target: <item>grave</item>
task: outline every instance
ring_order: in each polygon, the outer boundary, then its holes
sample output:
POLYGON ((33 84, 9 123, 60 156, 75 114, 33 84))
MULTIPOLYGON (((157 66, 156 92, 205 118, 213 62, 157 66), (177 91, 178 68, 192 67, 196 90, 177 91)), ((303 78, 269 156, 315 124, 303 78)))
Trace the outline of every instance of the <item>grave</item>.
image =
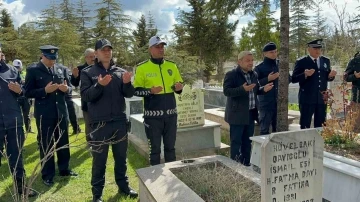
MULTIPOLYGON (((221 124, 221 128, 226 130, 228 131, 230 130, 229 125, 224 119, 225 113, 225 108, 214 108, 210 109, 205 109, 205 118, 207 119, 218 123, 221 124)), ((300 129, 300 125, 292 123, 295 119, 295 117, 289 115, 288 118, 289 130, 298 130, 300 129)), ((258 123, 255 123, 255 128, 254 135, 259 135, 260 133, 260 128, 258 123)))
MULTIPOLYGON (((225 144, 221 143, 220 124, 209 120, 205 120, 204 111, 204 97, 202 91, 199 89, 193 89, 191 90, 189 86, 185 86, 181 95, 176 95, 178 116, 178 122, 177 137, 175 146, 177 158, 179 159, 196 157, 216 154, 220 150, 227 150, 229 146, 225 144)), ((137 151, 144 156, 148 157, 149 151, 148 140, 145 133, 144 119, 142 114, 130 115, 131 126, 131 132, 129 135, 129 139, 137 151)), ((161 145, 161 158, 163 161, 163 145, 161 145)))
MULTIPOLYGON (((212 165, 225 167, 226 169, 230 170, 230 174, 236 175, 241 175, 245 180, 239 180, 239 184, 243 184, 246 179, 251 187, 256 189, 259 193, 250 192, 250 195, 260 194, 260 175, 256 173, 247 167, 245 167, 224 156, 207 156, 199 158, 177 161, 139 169, 136 172, 139 179, 139 201, 144 202, 206 202, 203 198, 177 177, 176 173, 185 171, 191 168, 197 168, 201 166, 213 164, 212 165)), ((258 200, 246 200, 249 202, 258 202, 258 200)), ((254 190, 249 187, 249 191, 254 190)), ((209 178, 213 178, 213 176, 208 176, 209 178)), ((206 183, 202 180, 202 184, 206 183)), ((217 183, 225 183, 220 181, 217 183)))
POLYGON ((323 154, 324 142, 322 138, 315 129, 310 129, 308 130, 304 130, 292 132, 287 132, 270 134, 261 147, 261 170, 262 202, 281 202, 293 201, 318 202, 322 201, 323 191, 323 154))
MULTIPOLYGON (((360 185, 360 163, 356 161, 340 156, 326 152, 324 150, 323 167, 323 180, 322 184, 323 190, 323 202, 351 201, 360 201, 360 196, 357 189, 360 185)), ((251 164, 256 167, 260 167, 260 159, 262 159, 261 151, 261 147, 268 138, 269 140, 269 135, 250 137, 253 143, 251 159, 251 164)), ((314 129, 319 133, 321 128, 314 129)), ((309 130, 315 130, 313 129, 306 129, 309 130)))
MULTIPOLYGON (((132 114, 138 114, 143 112, 143 107, 142 98, 140 97, 134 96, 130 98, 125 98, 126 107, 126 111, 125 112, 128 119, 129 119, 131 113, 132 114)), ((74 106, 77 118, 83 118, 83 114, 81 108, 81 98, 79 97, 75 97, 77 98, 72 98, 73 102, 74 102, 74 106)))

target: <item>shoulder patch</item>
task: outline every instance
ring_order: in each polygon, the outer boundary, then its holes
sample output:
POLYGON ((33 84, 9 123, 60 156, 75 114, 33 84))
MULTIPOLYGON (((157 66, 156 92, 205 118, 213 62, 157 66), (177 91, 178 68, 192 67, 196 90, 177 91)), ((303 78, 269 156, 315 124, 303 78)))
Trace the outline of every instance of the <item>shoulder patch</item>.
POLYGON ((148 62, 149 61, 151 60, 148 59, 146 60, 141 62, 136 65, 137 66, 139 66, 148 62))

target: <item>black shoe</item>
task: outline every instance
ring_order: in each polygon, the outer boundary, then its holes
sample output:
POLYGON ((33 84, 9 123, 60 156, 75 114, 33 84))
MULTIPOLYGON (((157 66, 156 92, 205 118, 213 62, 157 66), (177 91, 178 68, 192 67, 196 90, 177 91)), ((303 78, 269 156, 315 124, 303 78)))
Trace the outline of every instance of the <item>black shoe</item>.
POLYGON ((52 180, 43 180, 43 183, 48 186, 52 186, 54 183, 55 182, 51 179, 52 180))
POLYGON ((136 198, 138 197, 138 193, 133 189, 131 187, 127 187, 129 188, 123 189, 119 188, 119 192, 120 192, 130 197, 131 198, 136 198))
POLYGON ((100 197, 96 196, 95 196, 93 196, 93 202, 103 202, 101 195, 100 197))
MULTIPOLYGON (((28 196, 29 197, 33 197, 37 196, 37 191, 36 193, 33 189, 29 189, 28 196)), ((18 194, 19 192, 19 196, 20 195, 24 194, 22 192, 22 190, 19 190, 18 194)))
POLYGON ((67 171, 61 171, 59 174, 59 175, 64 177, 65 176, 74 176, 74 177, 78 176, 78 174, 70 170, 65 170, 67 171))

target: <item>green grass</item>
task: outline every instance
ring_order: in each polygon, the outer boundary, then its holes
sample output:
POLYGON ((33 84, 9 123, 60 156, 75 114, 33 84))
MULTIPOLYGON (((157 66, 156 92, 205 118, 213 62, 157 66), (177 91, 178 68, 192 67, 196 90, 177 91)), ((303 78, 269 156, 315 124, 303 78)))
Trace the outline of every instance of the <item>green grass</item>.
MULTIPOLYGON (((79 174, 79 176, 75 178, 71 177, 61 177, 57 176, 53 179, 55 183, 52 187, 48 187, 42 183, 41 175, 38 176, 33 186, 35 190, 41 193, 41 195, 35 199, 31 198, 30 201, 43 202, 76 202, 91 201, 92 197, 90 180, 91 180, 92 159, 89 151, 85 149, 85 144, 80 147, 71 147, 70 152, 71 150, 70 168, 79 174)), ((112 152, 110 149, 107 163, 106 178, 103 199, 107 202, 134 202, 139 199, 131 199, 117 193, 118 191, 114 176, 114 162, 112 152)), ((29 177, 35 166, 39 160, 39 152, 37 147, 36 134, 29 133, 26 138, 24 149, 25 149, 23 157, 27 176, 29 177)), ((139 155, 133 147, 129 144, 128 153, 128 168, 127 172, 130 184, 135 190, 138 190, 138 179, 135 171, 140 168, 147 167, 148 164, 145 158, 139 155)), ((3 160, 0 169, 0 202, 9 202, 13 201, 9 190, 12 190, 12 179, 7 165, 7 161, 3 160)), ((83 132, 78 135, 70 135, 70 141, 71 142, 78 138, 76 145, 78 145, 85 142, 84 134, 83 132)), ((32 120, 32 127, 34 132, 36 132, 35 120, 32 120)), ((84 123, 80 122, 82 131, 85 131, 84 127, 84 123)), ((69 129, 69 133, 71 134, 72 129, 69 129)))

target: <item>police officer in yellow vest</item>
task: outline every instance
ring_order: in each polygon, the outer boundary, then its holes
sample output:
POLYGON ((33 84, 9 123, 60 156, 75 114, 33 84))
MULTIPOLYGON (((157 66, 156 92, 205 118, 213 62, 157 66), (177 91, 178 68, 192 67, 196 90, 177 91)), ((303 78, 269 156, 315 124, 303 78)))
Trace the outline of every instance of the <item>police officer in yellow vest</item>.
POLYGON ((180 94, 183 88, 181 75, 175 63, 164 59, 164 46, 167 43, 157 36, 152 36, 149 41, 149 51, 151 55, 151 58, 141 63, 137 67, 134 82, 135 92, 135 96, 144 97, 144 119, 145 131, 150 144, 150 164, 155 165, 160 164, 161 142, 161 137, 163 138, 165 162, 176 161, 175 146, 177 127, 177 117, 176 102, 174 93, 180 94))

